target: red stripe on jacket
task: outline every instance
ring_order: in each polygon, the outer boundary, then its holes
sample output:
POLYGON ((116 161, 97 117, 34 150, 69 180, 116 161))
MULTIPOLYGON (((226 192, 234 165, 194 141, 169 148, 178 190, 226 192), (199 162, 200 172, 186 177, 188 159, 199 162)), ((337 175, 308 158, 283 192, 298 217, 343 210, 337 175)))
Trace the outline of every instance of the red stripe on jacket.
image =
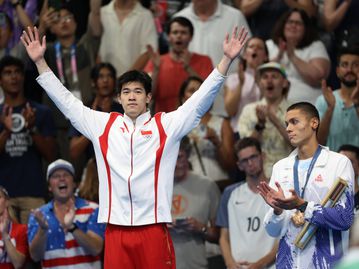
POLYGON ((112 112, 114 113, 110 113, 110 117, 107 123, 103 134, 99 137, 99 141, 106 169, 107 177, 108 181, 109 197, 109 205, 108 218, 107 222, 109 223, 110 221, 111 211, 112 195, 111 178, 110 169, 107 158, 108 144, 108 139, 109 131, 117 117, 122 114, 112 112))
POLYGON ((155 170, 154 173, 155 173, 154 180, 155 201, 155 209, 154 207, 155 213, 155 223, 157 223, 157 211, 158 197, 157 199, 158 193, 158 178, 161 160, 167 137, 162 124, 161 121, 161 117, 162 113, 157 113, 154 117, 156 122, 159 133, 160 143, 159 147, 156 152, 155 170))

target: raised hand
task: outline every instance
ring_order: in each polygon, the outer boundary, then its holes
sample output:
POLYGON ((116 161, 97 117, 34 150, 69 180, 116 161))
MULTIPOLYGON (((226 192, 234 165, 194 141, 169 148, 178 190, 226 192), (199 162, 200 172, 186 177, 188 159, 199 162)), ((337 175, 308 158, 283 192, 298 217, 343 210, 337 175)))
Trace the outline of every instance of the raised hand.
POLYGON ((69 208, 64 217, 64 228, 69 229, 73 224, 73 223, 75 216, 75 206, 74 201, 72 198, 71 201, 69 208))
POLYGON ((22 114, 25 119, 25 127, 29 129, 30 129, 35 126, 36 114, 36 109, 31 107, 29 103, 27 102, 25 107, 22 111, 22 114))
POLYGON ((11 131, 12 129, 12 114, 13 108, 10 106, 6 104, 4 104, 1 116, 0 117, 0 121, 4 126, 6 130, 11 131))
POLYGON ((223 51, 225 56, 232 60, 239 56, 240 53, 246 43, 248 39, 247 37, 248 33, 248 32, 243 26, 237 35, 238 29, 238 27, 235 27, 232 32, 231 36, 227 33, 225 40, 223 42, 223 51))
POLYGON ((44 230, 48 230, 49 226, 48 227, 48 223, 45 217, 42 212, 38 209, 34 210, 32 210, 32 214, 33 214, 36 220, 41 228, 42 229, 44 230))
POLYGON ((3 236, 8 234, 9 230, 9 226, 10 222, 8 214, 8 212, 9 211, 5 210, 2 215, 1 217, 0 215, 0 232, 1 232, 3 236))
POLYGON ((328 107, 333 109, 335 107, 335 103, 336 103, 335 97, 331 88, 327 86, 327 84, 325 80, 324 79, 321 81, 321 85, 323 96, 328 106, 328 107))
POLYGON ((32 61, 36 63, 43 59, 46 48, 46 36, 43 36, 42 40, 40 40, 38 29, 35 27, 27 27, 27 33, 24 29, 22 36, 20 37, 21 41, 25 47, 28 54, 32 61))
POLYGON ((150 59, 152 62, 154 69, 158 69, 160 65, 160 57, 159 53, 154 50, 152 46, 148 44, 147 46, 146 44, 147 51, 149 55, 150 59))
MULTIPOLYGON (((351 95, 351 99, 354 105, 357 106, 359 105, 359 80, 358 78, 355 89, 354 90, 351 95)), ((359 77, 359 73, 357 76, 359 77)))

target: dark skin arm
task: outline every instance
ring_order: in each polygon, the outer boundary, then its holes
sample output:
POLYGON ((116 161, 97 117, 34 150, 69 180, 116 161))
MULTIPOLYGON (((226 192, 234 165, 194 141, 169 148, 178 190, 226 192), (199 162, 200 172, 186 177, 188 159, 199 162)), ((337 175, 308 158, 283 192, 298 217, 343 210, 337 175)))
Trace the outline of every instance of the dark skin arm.
POLYGON ((25 127, 30 130, 30 134, 32 138, 36 148, 40 153, 45 160, 50 162, 54 160, 56 155, 55 156, 56 150, 56 145, 55 138, 53 137, 46 137, 41 134, 38 132, 32 132, 32 131, 35 126, 36 114, 36 110, 31 107, 29 103, 27 103, 25 108, 23 109, 22 113, 25 119, 25 127))

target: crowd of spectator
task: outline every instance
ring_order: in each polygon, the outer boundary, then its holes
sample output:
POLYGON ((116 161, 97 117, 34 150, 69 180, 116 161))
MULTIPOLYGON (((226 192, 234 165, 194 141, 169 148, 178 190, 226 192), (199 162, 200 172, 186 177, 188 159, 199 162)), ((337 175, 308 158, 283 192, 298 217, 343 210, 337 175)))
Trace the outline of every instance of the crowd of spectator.
MULTIPOLYGON (((355 210, 359 209, 359 0, 194 0, 190 1, 168 0, 149 1, 123 0, 0 0, 0 243, 0 268, 5 263, 10 268, 21 268, 26 264, 33 267, 40 261, 43 268, 82 263, 91 268, 101 268, 105 225, 97 223, 98 181, 95 155, 90 141, 73 127, 36 83, 37 74, 20 41, 22 30, 36 25, 41 35, 46 35, 47 41, 46 61, 55 74, 68 89, 87 106, 97 111, 123 113, 123 108, 116 100, 118 77, 127 70, 143 70, 152 77, 152 100, 149 106, 152 115, 158 112, 170 113, 194 94, 222 56, 221 45, 224 38, 237 25, 247 27, 251 36, 240 58, 233 64, 229 74, 212 107, 202 118, 200 124, 182 141, 175 171, 172 211, 173 223, 168 225, 174 244, 177 268, 273 268, 278 241, 264 233, 263 221, 267 208, 256 188, 260 181, 269 182, 273 165, 293 150, 286 131, 285 118, 286 109, 295 102, 306 101, 315 105, 319 112, 321 121, 317 135, 321 144, 347 156, 351 160, 355 174, 355 210)), ((357 229, 355 231, 354 246, 358 246, 357 229)))

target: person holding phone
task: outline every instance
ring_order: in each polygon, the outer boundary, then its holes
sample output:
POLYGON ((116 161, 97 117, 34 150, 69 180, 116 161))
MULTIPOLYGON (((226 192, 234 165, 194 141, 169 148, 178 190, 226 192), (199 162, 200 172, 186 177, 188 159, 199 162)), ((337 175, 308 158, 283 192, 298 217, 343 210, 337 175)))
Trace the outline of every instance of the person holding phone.
POLYGON ((105 268, 175 268, 174 254, 171 239, 165 224, 173 221, 170 212, 172 197, 174 168, 181 139, 200 122, 201 118, 210 107, 222 85, 231 63, 240 53, 247 40, 247 31, 243 26, 240 31, 235 27, 231 35, 227 34, 223 42, 223 58, 196 93, 175 111, 168 113, 159 113, 152 117, 146 107, 151 99, 151 79, 146 73, 134 70, 124 73, 119 79, 119 91, 117 97, 125 112, 124 114, 99 112, 88 108, 61 84, 47 64, 44 58, 46 47, 46 37, 40 38, 37 28, 30 28, 24 33, 21 39, 30 57, 36 65, 40 75, 37 80, 54 102, 79 131, 92 141, 95 151, 99 175, 100 208, 98 221, 107 223, 105 238, 105 268))
POLYGON ((171 214, 174 221, 170 227, 170 232, 173 242, 176 255, 176 269, 204 269, 208 268, 208 264, 206 254, 205 242, 218 243, 219 234, 219 230, 215 225, 215 219, 220 197, 220 193, 219 189, 215 183, 207 178, 190 171, 190 164, 188 158, 193 150, 188 137, 184 137, 181 142, 174 174, 174 185, 171 214))

